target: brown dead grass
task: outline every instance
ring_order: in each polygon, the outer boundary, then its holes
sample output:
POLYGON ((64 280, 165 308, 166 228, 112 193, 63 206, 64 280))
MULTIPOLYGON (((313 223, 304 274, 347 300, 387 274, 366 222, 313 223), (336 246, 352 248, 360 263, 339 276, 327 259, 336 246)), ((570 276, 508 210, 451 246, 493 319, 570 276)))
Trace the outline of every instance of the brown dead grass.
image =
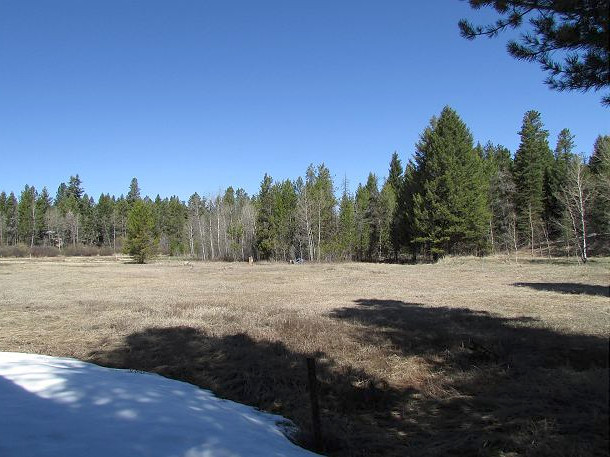
POLYGON ((132 265, 111 259, 0 260, 0 350, 69 356, 109 366, 151 371, 209 388, 222 396, 290 417, 303 429, 302 442, 307 442, 309 415, 304 356, 314 353, 318 355, 323 424, 328 455, 605 455, 608 443, 608 345, 610 302, 608 298, 609 260, 597 259, 584 266, 562 261, 524 260, 519 265, 502 258, 452 258, 433 265, 326 264, 314 265, 159 262, 147 265, 132 265))

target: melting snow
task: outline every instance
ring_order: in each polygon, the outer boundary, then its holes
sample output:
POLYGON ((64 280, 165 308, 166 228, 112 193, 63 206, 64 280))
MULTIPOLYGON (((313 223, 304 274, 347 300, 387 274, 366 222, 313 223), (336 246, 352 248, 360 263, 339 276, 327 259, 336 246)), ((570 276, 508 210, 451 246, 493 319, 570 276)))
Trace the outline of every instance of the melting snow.
POLYGON ((4 457, 50 456, 75 457, 132 457, 136 456, 159 457, 312 457, 316 455, 293 444, 285 437, 279 424, 287 422, 284 418, 259 411, 251 407, 217 398, 210 392, 189 384, 146 373, 105 368, 72 359, 28 354, 0 352, 0 455, 4 457))

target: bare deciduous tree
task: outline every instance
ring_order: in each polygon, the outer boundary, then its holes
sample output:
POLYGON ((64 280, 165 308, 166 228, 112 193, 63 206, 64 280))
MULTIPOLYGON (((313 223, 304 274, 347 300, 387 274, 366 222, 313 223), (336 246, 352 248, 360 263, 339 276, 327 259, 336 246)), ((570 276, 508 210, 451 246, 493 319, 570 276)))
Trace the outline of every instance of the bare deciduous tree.
POLYGON ((582 262, 587 262, 588 258, 587 247, 587 238, 588 234, 587 229, 589 211, 589 205, 594 196, 595 190, 588 169, 585 164, 583 158, 576 155, 569 165, 566 181, 562 187, 559 196, 564 204, 568 215, 568 219, 574 242, 578 249, 579 257, 582 262))

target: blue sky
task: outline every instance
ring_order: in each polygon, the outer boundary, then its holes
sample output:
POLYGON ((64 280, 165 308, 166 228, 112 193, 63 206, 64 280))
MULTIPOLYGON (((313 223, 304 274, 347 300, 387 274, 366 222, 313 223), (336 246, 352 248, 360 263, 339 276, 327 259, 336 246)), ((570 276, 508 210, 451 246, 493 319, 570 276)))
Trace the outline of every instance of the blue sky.
POLYGON ((577 151, 589 153, 598 134, 610 134, 610 110, 600 105, 600 93, 559 93, 548 90, 538 66, 514 60, 505 51, 506 37, 468 41, 460 38, 457 23, 463 17, 486 23, 492 13, 473 12, 466 3, 456 0, 402 1, 322 1, 150 0, 46 1, 1 0, 0 11, 0 190, 19 192, 26 183, 55 192, 59 183, 79 172, 87 192, 97 198, 101 192, 126 193, 132 176, 137 176, 143 194, 187 197, 195 191, 207 196, 230 185, 255 193, 265 171, 275 179, 293 178, 303 174, 308 164, 325 162, 335 177, 337 187, 346 175, 353 189, 371 171, 385 176, 392 151, 397 150, 404 162, 412 155, 416 141, 430 119, 447 104, 456 109, 478 141, 500 143, 515 151, 523 113, 531 108, 541 112, 553 148, 558 132, 566 126, 576 135, 577 151))

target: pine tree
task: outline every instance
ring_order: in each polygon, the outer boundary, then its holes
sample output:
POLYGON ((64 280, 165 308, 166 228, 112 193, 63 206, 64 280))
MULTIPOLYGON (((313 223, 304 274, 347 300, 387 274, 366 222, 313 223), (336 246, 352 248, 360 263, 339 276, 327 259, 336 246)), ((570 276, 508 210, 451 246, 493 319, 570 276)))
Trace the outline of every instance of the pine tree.
POLYGON ((84 193, 84 190, 82 186, 82 181, 77 173, 75 176, 70 176, 69 182, 66 189, 66 197, 74 197, 75 201, 80 201, 80 200, 84 193))
POLYGON ((185 252, 184 234, 184 229, 188 214, 186 206, 183 203, 177 196, 171 196, 164 206, 162 229, 162 234, 167 238, 169 253, 171 255, 179 255, 185 252))
POLYGON ((598 136, 595 142, 593 152, 589 161, 589 167, 591 171, 593 184, 596 190, 595 196, 591 206, 591 232, 596 234, 598 250, 602 250, 606 253, 610 252, 610 136, 605 136, 598 136))
POLYGON ((485 172, 489 183, 489 190, 488 194, 490 214, 489 227, 489 241, 493 252, 497 249, 509 251, 513 249, 514 245, 513 240, 514 230, 512 230, 514 221, 514 182, 512 176, 513 165, 510 151, 503 146, 487 143, 482 149, 485 172))
POLYGON ((416 241, 425 245, 429 253, 435 258, 460 251, 482 252, 485 247, 485 238, 489 217, 487 203, 487 184, 481 157, 474 151, 472 135, 454 110, 446 106, 437 120, 433 118, 429 127, 425 130, 417 147, 416 159, 417 167, 416 177, 417 189, 414 199, 414 224, 417 234, 416 241))
POLYGON ((47 226, 46 217, 47 213, 51 206, 51 198, 46 187, 44 187, 41 192, 36 201, 35 218, 35 229, 36 237, 38 241, 45 239, 45 234, 47 230, 47 226))
POLYGON ((5 241, 6 235, 6 222, 7 200, 7 195, 3 190, 0 194, 0 247, 4 245, 6 240, 5 241))
POLYGON ((124 252, 132 256, 135 262, 141 264, 152 257, 155 251, 155 240, 153 236, 154 224, 153 213, 150 205, 141 200, 136 200, 129 211, 127 219, 127 238, 125 241, 124 252))
POLYGON ((381 252, 381 222, 380 199, 380 195, 378 187, 378 179, 375 174, 369 173, 365 187, 368 198, 368 204, 365 211, 364 218, 365 223, 368 227, 369 239, 367 243, 366 257, 370 262, 374 259, 380 260, 381 252))
POLYGON ((26 185, 19 198, 18 211, 18 237, 20 241, 31 246, 34 244, 35 232, 35 208, 36 192, 35 188, 26 185))
POLYGON ((66 184, 62 182, 58 187, 56 194, 55 200, 54 201, 54 205, 59 207, 65 197, 67 192, 67 188, 66 184))
POLYGON ((368 188, 359 184, 355 196, 355 216, 356 238, 356 255, 358 260, 361 261, 365 260, 370 249, 371 232, 370 225, 368 220, 369 204, 370 197, 368 188))
POLYGON ((8 245, 16 245, 18 241, 18 202, 13 192, 11 192, 6 202, 6 210, 5 214, 6 220, 6 241, 8 245))
POLYGON ((548 131, 544 130, 540 114, 535 111, 527 111, 524 116, 522 127, 519 133, 521 138, 520 145, 515 155, 514 172, 516 191, 515 199, 519 230, 523 236, 527 238, 533 255, 536 236, 540 232, 544 207, 544 174, 552 162, 552 154, 548 145, 548 131))
POLYGON ((401 226, 400 221, 401 215, 398 214, 403 208, 399 203, 399 197, 402 190, 404 178, 403 176, 402 165, 398 156, 397 152, 394 152, 391 159, 388 176, 386 183, 388 187, 385 190, 384 200, 389 203, 393 200, 388 230, 388 236, 395 262, 398 260, 398 255, 401 245, 401 226), (390 190, 393 195, 389 195, 390 190))
POLYGON ((402 183, 403 173, 402 169, 402 165, 397 152, 393 152, 390 163, 387 181, 388 183, 396 194, 399 192, 402 183))
POLYGON ((397 206, 394 224, 398 233, 398 242, 401 249, 404 249, 411 253, 412 261, 416 261, 418 246, 416 242, 416 230, 414 212, 414 198, 417 191, 416 175, 417 176, 416 164, 410 160, 405 168, 402 184, 397 201, 397 206))
POLYGON ((341 259, 352 260, 354 255, 354 249, 356 240, 355 219, 355 214, 354 201, 349 192, 347 178, 345 178, 343 182, 343 190, 339 208, 338 235, 338 245, 341 259))
POLYGON ((111 247, 114 247, 114 242, 115 228, 113 215, 114 211, 114 201, 109 194, 104 194, 102 193, 99 198, 95 209, 96 215, 97 234, 96 241, 99 245, 111 247))
POLYGON ((386 180, 381 190, 379 197, 379 219, 380 223, 379 232, 380 242, 380 260, 389 258, 390 254, 397 260, 397 243, 393 241, 392 222, 396 209, 397 199, 396 192, 389 180, 386 180))
POLYGON ((314 205, 313 212, 315 224, 314 225, 314 240, 316 243, 316 253, 317 261, 322 260, 322 254, 326 256, 332 254, 332 242, 335 236, 335 214, 334 209, 336 204, 333 181, 329 170, 322 162, 316 169, 311 194, 313 198, 314 205))
POLYGON ((544 212, 543 217, 548 233, 549 238, 555 239, 562 235, 562 228, 566 226, 565 221, 565 206, 560 195, 562 186, 565 184, 570 164, 573 159, 574 137, 566 127, 559 133, 552 163, 546 170, 544 180, 544 212))
POLYGON ((269 259, 273 251, 273 228, 272 224, 273 214, 273 209, 272 178, 266 172, 261 183, 259 192, 256 199, 257 203, 256 234, 256 239, 255 244, 258 259, 269 259))
POLYGON ((132 178, 126 198, 127 201, 130 206, 136 201, 140 199, 140 189, 136 177, 132 178))
POLYGON ((289 260, 295 257, 296 218, 297 204, 297 196, 294 184, 289 179, 282 182, 274 184, 271 191, 273 196, 272 217, 272 234, 274 249, 274 257, 277 259, 289 260))

